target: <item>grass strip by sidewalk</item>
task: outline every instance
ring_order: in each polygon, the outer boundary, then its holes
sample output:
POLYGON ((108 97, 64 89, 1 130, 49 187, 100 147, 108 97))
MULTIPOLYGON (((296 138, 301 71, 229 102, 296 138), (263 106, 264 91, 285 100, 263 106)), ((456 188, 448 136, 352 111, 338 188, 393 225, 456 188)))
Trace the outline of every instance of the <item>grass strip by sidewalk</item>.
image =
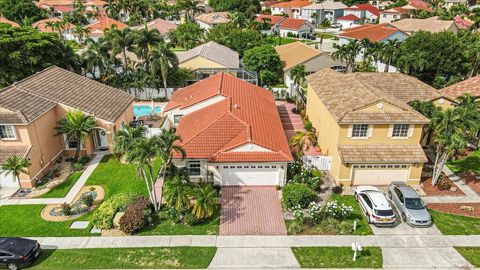
POLYGON ((476 267, 480 267, 480 247, 455 247, 456 250, 468 261, 474 266, 476 267))
POLYGON ((199 269, 208 267, 216 251, 216 247, 174 247, 170 248, 107 248, 85 249, 70 249, 48 250, 42 250, 41 254, 35 263, 29 269, 41 270, 44 269, 120 269, 171 268, 192 268, 199 269))
POLYGON ((295 247, 291 249, 302 268, 381 268, 383 264, 382 250, 378 247, 364 247, 362 252, 357 253, 357 257, 356 262, 352 260, 353 256, 353 252, 350 247, 295 247))
POLYGON ((71 174, 64 182, 53 188, 51 190, 44 194, 38 197, 39 198, 64 198, 68 193, 73 186, 80 177, 82 175, 83 171, 79 171, 81 172, 76 172, 71 174))
POLYGON ((478 218, 468 217, 438 212, 433 210, 430 210, 434 223, 441 232, 445 235, 473 235, 480 234, 480 219, 478 218))

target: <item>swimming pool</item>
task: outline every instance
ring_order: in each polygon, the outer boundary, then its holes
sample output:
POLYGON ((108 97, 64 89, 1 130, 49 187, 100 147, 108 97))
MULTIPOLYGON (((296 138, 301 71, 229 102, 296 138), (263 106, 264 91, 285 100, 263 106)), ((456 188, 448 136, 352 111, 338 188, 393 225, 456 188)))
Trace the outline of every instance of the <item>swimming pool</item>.
MULTIPOLYGON (((137 117, 151 114, 152 110, 152 107, 148 105, 134 105, 133 107, 134 111, 134 115, 137 117)), ((155 106, 154 109, 154 113, 159 113, 162 111, 162 107, 160 106, 155 106)))

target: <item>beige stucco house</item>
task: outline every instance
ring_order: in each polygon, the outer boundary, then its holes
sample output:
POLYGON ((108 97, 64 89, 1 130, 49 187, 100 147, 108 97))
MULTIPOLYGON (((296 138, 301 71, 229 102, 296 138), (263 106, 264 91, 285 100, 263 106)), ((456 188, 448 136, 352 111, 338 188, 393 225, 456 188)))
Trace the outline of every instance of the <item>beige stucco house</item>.
POLYGON ((427 159, 420 143, 423 127, 429 123, 428 119, 406 104, 414 100, 430 101, 442 97, 438 91, 414 78, 400 73, 364 73, 342 74, 329 69, 324 69, 307 77, 308 84, 307 97, 307 114, 315 129, 318 134, 318 142, 322 154, 332 157, 331 173, 336 182, 347 186, 352 185, 387 185, 394 181, 403 181, 409 184, 419 184, 423 166, 427 159))
MULTIPOLYGON (((16 83, 0 91, 0 164, 4 163, 8 158, 15 155, 28 158, 31 164, 27 174, 20 175, 20 183, 22 187, 28 188, 34 186, 36 181, 44 176, 61 155, 73 155, 77 145, 75 141, 70 141, 64 136, 56 134, 57 121, 69 111, 78 110, 95 117, 97 126, 85 142, 82 149, 82 155, 92 155, 95 151, 102 150, 111 151, 113 147, 113 133, 124 125, 133 120, 133 97, 126 93, 69 71, 53 66, 16 83)), ((0 171, 0 187, 18 187, 18 183, 9 175, 5 172, 0 171)))

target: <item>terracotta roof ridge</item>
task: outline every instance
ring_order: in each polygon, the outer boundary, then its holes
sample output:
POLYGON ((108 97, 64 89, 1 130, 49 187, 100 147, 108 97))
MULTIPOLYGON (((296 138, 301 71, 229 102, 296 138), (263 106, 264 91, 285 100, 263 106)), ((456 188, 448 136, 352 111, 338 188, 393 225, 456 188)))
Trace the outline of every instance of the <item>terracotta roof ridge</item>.
POLYGON ((184 142, 181 143, 184 145, 185 145, 201 134, 206 130, 212 126, 227 115, 229 113, 227 110, 226 112, 220 115, 217 119, 213 121, 208 125, 204 128, 199 131, 198 133, 193 136, 188 140, 184 142))

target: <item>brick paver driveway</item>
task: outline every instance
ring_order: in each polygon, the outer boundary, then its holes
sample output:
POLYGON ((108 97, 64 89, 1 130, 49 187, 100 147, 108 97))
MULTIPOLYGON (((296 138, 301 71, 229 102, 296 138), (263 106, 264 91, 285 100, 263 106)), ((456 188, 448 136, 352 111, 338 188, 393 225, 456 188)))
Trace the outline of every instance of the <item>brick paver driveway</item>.
POLYGON ((249 186, 222 186, 221 207, 220 235, 286 235, 286 229, 282 213, 278 192, 274 187, 266 186, 257 187, 249 186))

